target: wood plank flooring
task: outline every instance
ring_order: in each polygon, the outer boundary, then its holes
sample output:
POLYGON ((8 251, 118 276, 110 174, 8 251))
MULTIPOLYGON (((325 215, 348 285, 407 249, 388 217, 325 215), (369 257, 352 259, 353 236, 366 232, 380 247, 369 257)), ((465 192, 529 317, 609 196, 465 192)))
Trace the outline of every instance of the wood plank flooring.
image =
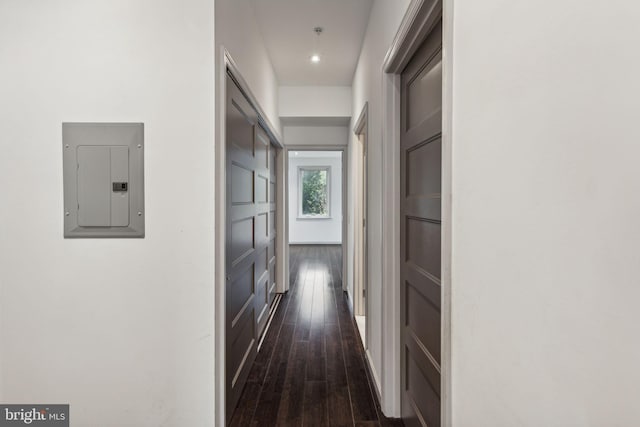
POLYGON ((340 246, 316 245, 295 245, 290 248, 290 290, 283 297, 273 319, 230 424, 234 426, 355 426, 402 426, 401 421, 387 419, 382 415, 364 358, 364 353, 357 329, 349 310, 346 295, 342 290, 342 251, 340 246))

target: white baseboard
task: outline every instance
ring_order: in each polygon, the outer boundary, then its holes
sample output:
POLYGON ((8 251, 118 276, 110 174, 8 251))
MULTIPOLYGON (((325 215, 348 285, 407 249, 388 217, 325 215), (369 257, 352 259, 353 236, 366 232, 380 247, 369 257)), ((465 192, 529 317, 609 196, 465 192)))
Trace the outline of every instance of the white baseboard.
POLYGON ((353 318, 354 314, 353 307, 353 302, 351 298, 351 296, 348 290, 344 290, 345 294, 346 292, 347 298, 348 306, 350 314, 353 318))
POLYGON ((328 242, 325 241, 321 242, 289 242, 290 245, 342 245, 342 242, 328 242))
POLYGON ((365 358, 374 381, 374 390, 376 393, 379 401, 381 401, 381 384, 379 376, 377 372, 371 359, 371 355, 369 350, 365 350, 365 358))

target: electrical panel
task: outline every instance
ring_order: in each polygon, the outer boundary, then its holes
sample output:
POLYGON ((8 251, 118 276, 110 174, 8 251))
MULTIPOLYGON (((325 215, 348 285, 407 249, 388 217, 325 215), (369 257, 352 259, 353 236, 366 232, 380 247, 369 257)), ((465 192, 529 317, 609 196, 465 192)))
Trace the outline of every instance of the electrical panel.
POLYGON ((64 227, 64 238, 144 237, 144 138, 143 123, 63 123, 64 227))

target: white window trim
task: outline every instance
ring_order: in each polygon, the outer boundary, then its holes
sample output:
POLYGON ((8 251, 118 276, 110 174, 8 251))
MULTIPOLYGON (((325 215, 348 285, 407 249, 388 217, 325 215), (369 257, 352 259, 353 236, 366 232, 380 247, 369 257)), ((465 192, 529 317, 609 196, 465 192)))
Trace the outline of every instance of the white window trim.
POLYGON ((332 219, 331 212, 331 166, 308 166, 298 166, 298 199, 297 203, 298 207, 298 213, 297 220, 321 220, 332 219), (302 180, 304 171, 324 171, 327 173, 327 215, 304 215, 302 209, 302 193, 303 189, 302 180))

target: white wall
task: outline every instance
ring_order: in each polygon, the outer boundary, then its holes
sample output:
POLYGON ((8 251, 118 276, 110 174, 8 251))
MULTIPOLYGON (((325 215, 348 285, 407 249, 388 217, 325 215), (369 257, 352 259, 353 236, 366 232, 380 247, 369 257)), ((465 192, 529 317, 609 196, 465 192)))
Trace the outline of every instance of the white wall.
POLYGON ((188 0, 180 3, 164 0, 58 1, 50 2, 7 0, 0 2, 0 133, 1 137, 0 178, 6 184, 2 191, 0 258, 0 401, 7 403, 69 402, 74 426, 210 426, 213 422, 213 256, 213 92, 213 3, 209 0, 188 0), (62 153, 62 121, 139 121, 145 123, 146 239, 63 239, 62 153))
MULTIPOLYGON (((399 27, 410 0, 400 0, 394 1, 376 0, 373 5, 365 39, 353 82, 353 108, 352 113, 353 123, 360 115, 364 106, 368 101, 368 171, 368 275, 369 317, 366 322, 370 332, 367 344, 375 380, 378 384, 383 370, 382 352, 384 343, 382 337, 382 243, 382 217, 385 208, 382 204, 383 181, 385 174, 382 168, 382 66, 384 58, 399 27)), ((346 277, 349 294, 353 295, 353 237, 350 237, 347 252, 347 272, 346 277)), ((349 158, 353 158, 353 147, 357 141, 353 132, 349 132, 349 158)), ((353 217, 349 216, 348 236, 354 236, 353 217)), ((348 195, 348 212, 353 213, 352 195, 348 195)), ((384 285, 395 286, 394 282, 384 285)), ((351 176, 348 182, 354 182, 351 176)))
POLYGON ((290 150, 289 166, 289 243, 294 244, 341 244, 342 240, 342 157, 309 157, 299 158, 294 156, 290 150), (299 218, 299 172, 298 168, 304 166, 330 167, 330 219, 317 219, 299 218))
POLYGON ((640 239, 640 182, 638 171, 640 131, 638 113, 640 63, 637 42, 640 37, 640 5, 629 1, 589 2, 566 0, 517 2, 458 0, 454 2, 453 88, 453 344, 453 426, 640 426, 640 367, 639 315, 640 239))
POLYGON ((322 146, 326 145, 341 146, 347 146, 349 139, 349 128, 345 126, 285 126, 283 129, 283 139, 286 146, 322 146))
POLYGON ((352 106, 352 92, 350 86, 286 86, 279 88, 279 113, 281 117, 350 117, 352 106))
POLYGON ((220 82, 219 75, 221 60, 220 50, 223 45, 230 54, 267 117, 276 128, 280 129, 278 109, 278 82, 259 29, 253 4, 251 0, 215 0, 216 25, 215 29, 216 55, 216 82, 220 82))

